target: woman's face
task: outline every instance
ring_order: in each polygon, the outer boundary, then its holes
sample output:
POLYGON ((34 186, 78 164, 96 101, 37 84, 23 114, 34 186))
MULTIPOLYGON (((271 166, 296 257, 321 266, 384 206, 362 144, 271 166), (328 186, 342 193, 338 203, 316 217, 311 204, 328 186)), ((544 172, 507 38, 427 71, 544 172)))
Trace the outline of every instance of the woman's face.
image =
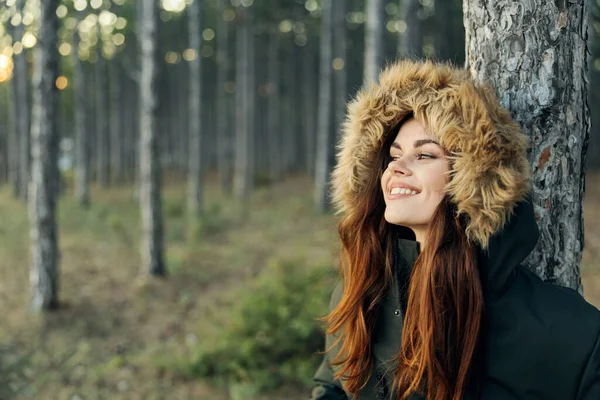
POLYGON ((412 117, 402 124, 395 139, 389 150, 391 160, 384 172, 381 179, 381 185, 386 206, 385 213, 385 218, 389 223, 408 227, 414 231, 418 241, 422 243, 429 222, 434 211, 444 196, 444 188, 449 179, 449 164, 444 149, 438 145, 433 136, 425 132, 423 125, 412 117), (409 186, 412 190, 406 191, 400 188, 409 186))

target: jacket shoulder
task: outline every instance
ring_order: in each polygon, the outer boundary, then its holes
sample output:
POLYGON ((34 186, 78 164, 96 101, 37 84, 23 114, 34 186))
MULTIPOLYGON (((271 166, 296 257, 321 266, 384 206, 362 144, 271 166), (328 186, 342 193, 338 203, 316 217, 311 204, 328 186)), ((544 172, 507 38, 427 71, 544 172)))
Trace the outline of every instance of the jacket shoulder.
POLYGON ((528 287, 529 296, 530 298, 542 314, 541 315, 560 319, 564 319, 564 322, 572 321, 584 326, 587 331, 600 332, 600 310, 585 300, 576 290, 543 281, 536 274, 525 267, 521 266, 518 270, 525 278, 525 282, 528 287))

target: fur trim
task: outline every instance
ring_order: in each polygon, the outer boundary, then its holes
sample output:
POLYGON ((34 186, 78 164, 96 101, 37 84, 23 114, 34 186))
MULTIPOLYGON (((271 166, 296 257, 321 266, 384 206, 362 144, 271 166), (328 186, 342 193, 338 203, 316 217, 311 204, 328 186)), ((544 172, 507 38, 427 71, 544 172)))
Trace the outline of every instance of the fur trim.
POLYGON ((532 169, 526 153, 530 140, 511 118, 509 112, 500 105, 493 91, 489 86, 474 81, 466 70, 430 61, 419 62, 404 60, 388 66, 380 75, 379 83, 362 88, 349 104, 337 150, 337 161, 332 174, 332 201, 337 214, 351 213, 371 182, 378 178, 379 168, 377 156, 386 134, 405 116, 411 112, 451 155, 453 162, 450 181, 445 190, 457 206, 459 214, 467 214, 469 222, 465 232, 470 241, 486 249, 491 236, 502 228, 512 214, 515 204, 524 198, 531 188, 532 169))

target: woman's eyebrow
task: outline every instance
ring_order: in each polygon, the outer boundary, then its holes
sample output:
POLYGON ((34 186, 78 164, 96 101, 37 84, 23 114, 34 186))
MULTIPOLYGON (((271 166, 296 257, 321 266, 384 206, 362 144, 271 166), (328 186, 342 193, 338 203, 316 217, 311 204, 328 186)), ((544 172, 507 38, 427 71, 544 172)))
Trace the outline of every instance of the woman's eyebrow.
MULTIPOLYGON (((416 148, 428 143, 432 143, 437 145, 440 146, 438 142, 434 140, 430 139, 419 139, 421 140, 416 140, 413 145, 416 148)), ((391 148, 395 148, 401 150, 403 150, 398 142, 393 142, 391 146, 391 148)))

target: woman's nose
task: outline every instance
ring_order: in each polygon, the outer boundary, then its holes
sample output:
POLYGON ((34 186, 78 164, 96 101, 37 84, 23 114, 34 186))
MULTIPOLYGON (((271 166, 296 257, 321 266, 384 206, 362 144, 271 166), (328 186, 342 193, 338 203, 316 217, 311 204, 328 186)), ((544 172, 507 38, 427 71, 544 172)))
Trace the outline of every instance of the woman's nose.
POLYGON ((411 175, 411 171, 406 164, 406 161, 403 159, 397 159, 399 160, 395 160, 390 163, 390 169, 393 174, 411 175))

